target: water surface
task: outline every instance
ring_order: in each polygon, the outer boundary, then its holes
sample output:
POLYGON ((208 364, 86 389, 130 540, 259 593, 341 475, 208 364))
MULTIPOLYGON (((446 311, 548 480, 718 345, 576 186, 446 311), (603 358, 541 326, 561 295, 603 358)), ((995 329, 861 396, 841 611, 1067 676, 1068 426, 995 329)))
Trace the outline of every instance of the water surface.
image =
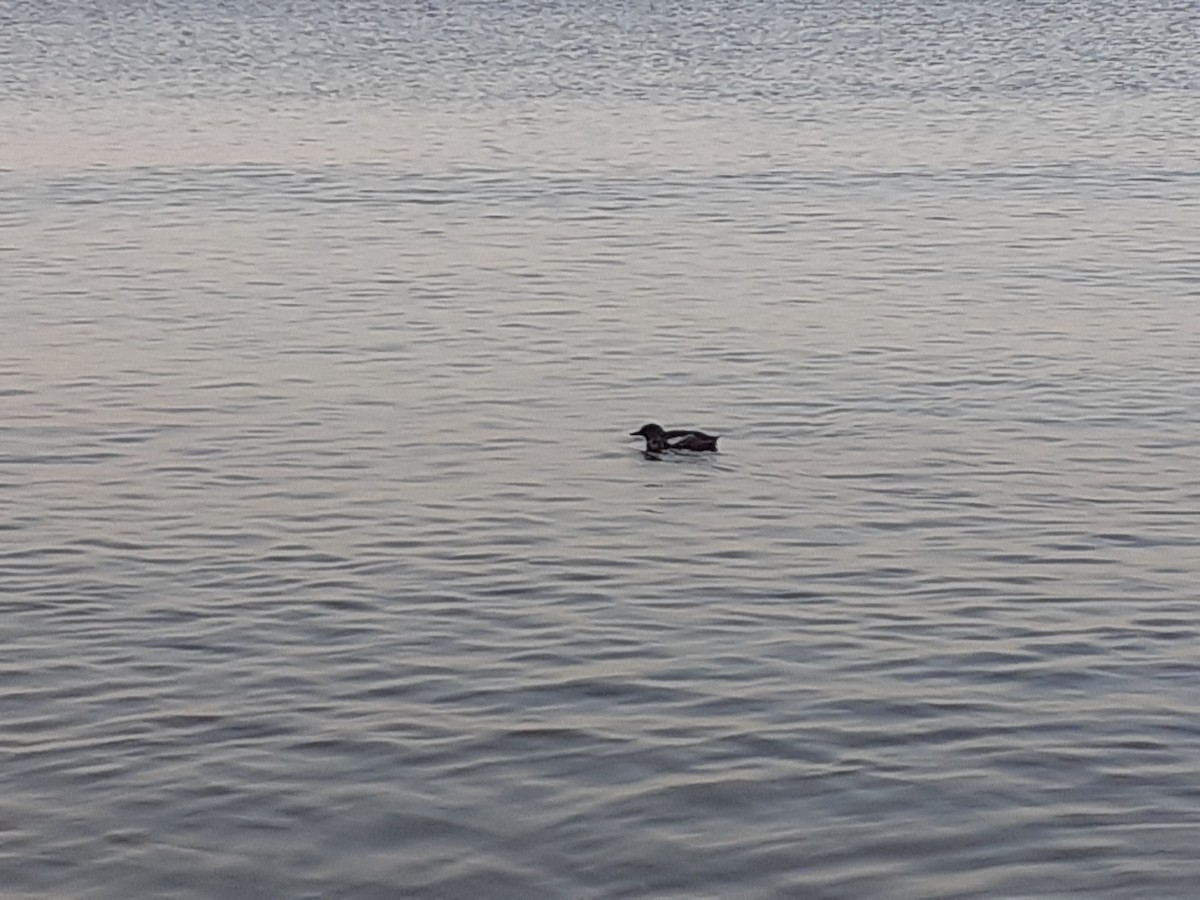
POLYGON ((0 4, 0 290, 5 326, 0 332, 0 615, 3 737, 0 868, 14 894, 69 896, 773 897, 1190 896, 1200 872, 1200 630, 1195 626, 1200 442, 1200 186, 1195 18, 1189 5, 871 4, 216 4, 0 4), (647 460, 626 434, 650 419, 720 432, 722 453, 647 460))

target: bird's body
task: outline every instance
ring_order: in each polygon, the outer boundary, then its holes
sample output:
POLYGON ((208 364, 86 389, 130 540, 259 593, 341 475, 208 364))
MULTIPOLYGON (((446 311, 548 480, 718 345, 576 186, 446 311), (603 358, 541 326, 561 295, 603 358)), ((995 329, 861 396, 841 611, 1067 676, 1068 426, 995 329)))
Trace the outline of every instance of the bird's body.
POLYGON ((643 436, 646 441, 646 451, 654 453, 672 450, 684 450, 698 452, 716 452, 718 437, 693 429, 684 429, 666 430, 654 423, 648 423, 637 431, 631 433, 631 436, 643 436))

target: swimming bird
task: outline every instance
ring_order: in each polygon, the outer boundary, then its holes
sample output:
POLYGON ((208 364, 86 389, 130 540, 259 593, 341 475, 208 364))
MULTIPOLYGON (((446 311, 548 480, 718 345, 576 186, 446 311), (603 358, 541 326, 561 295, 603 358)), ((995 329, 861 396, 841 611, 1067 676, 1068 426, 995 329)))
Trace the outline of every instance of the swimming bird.
POLYGON ((637 431, 629 433, 633 436, 643 436, 646 440, 646 452, 662 452, 667 450, 716 451, 718 436, 711 435, 692 429, 664 430, 659 424, 649 423, 637 431))

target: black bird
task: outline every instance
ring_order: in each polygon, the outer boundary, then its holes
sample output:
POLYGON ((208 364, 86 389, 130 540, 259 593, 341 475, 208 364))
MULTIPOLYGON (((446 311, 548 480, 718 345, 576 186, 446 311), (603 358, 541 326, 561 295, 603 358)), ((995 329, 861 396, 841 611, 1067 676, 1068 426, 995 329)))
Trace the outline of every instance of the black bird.
POLYGON ((637 431, 629 433, 633 436, 641 436, 646 438, 646 452, 662 452, 667 450, 716 451, 718 437, 691 429, 665 430, 657 424, 649 423, 637 431))

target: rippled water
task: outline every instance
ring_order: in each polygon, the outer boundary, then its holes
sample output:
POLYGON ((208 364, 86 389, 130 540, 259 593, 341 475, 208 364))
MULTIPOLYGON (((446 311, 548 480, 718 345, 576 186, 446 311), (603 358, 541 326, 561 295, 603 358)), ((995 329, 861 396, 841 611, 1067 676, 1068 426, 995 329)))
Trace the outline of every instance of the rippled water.
POLYGON ((1187 3, 516 4, 0 3, 0 410, 0 723, 0 873, 14 895, 244 897, 738 897, 1193 896, 1200 873, 1200 597, 1200 172, 1194 160, 1200 77, 1195 8, 1187 3), (720 432, 722 453, 647 459, 627 433, 650 420, 720 432))

